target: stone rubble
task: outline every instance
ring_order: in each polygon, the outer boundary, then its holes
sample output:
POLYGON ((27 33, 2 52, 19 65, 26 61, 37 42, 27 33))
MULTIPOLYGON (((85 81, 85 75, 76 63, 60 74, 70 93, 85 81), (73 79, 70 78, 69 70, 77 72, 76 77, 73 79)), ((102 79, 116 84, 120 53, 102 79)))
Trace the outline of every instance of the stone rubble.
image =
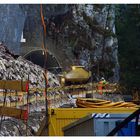
MULTIPOLYGON (((44 88, 45 86, 45 82, 43 74, 44 71, 43 70, 40 66, 36 65, 29 61, 21 57, 21 56, 16 59, 15 60, 15 55, 10 52, 9 51, 5 46, 1 45, 0 46, 0 80, 24 80, 22 81, 28 80, 28 74, 29 76, 30 83, 29 86, 31 88, 35 87, 36 88, 44 88)), ((48 81, 48 87, 53 87, 60 86, 60 84, 56 76, 48 71, 47 75, 48 81)), ((60 95, 60 94, 65 94, 62 92, 57 91, 59 92, 48 92, 49 96, 60 95)), ((51 107, 58 107, 64 104, 62 103, 64 102, 59 101, 54 104, 51 104, 51 107)), ((6 101, 9 102, 9 99, 10 98, 11 100, 15 100, 14 96, 13 98, 12 96, 12 97, 6 98, 6 101)), ((0 102, 3 102, 4 100, 4 98, 1 97, 0 100, 0 102)), ((33 95, 34 96, 36 96, 35 92, 33 95)), ((66 95, 66 101, 68 100, 66 95)), ((64 101, 65 103, 65 100, 64 101)))
MULTIPOLYGON (((31 62, 24 59, 20 56, 21 57, 15 58, 18 56, 16 56, 10 52, 9 51, 4 45, 0 44, 0 80, 28 80, 28 74, 29 76, 30 84, 30 88, 36 87, 39 88, 43 88, 45 87, 45 83, 43 74, 43 70, 40 66, 36 65, 31 62)), ((12 118, 8 118, 10 119, 6 119, 1 123, 0 124, 2 128, 0 132, 0 136, 9 136, 26 135, 24 128, 25 126, 22 121, 12 118), (22 134, 21 135, 17 129, 18 126, 21 131, 22 131, 22 134), (13 121, 18 125, 14 125, 16 124, 11 122, 13 121)), ((45 102, 43 101, 38 101, 40 102, 36 102, 30 105, 30 114, 31 116, 28 121, 30 127, 35 131, 37 131, 39 127, 39 123, 41 122, 40 115, 42 119, 44 116, 43 114, 31 115, 33 113, 41 111, 43 109, 45 109, 45 102)), ((48 76, 48 87, 53 87, 60 86, 60 84, 56 76, 53 74, 49 72, 48 72, 47 78, 48 76)), ((69 100, 67 95, 64 100, 63 98, 62 101, 52 102, 51 107, 59 107, 66 103, 69 100)), ((57 95, 64 94, 63 92, 59 92, 53 93, 55 92, 49 92, 48 94, 51 96, 55 96, 57 93, 57 95)), ((9 102, 13 100, 17 100, 13 97, 7 97, 5 102, 9 102)), ((4 99, 3 97, 0 97, 0 101, 1 103, 5 100, 4 99)), ((37 95, 39 96, 43 96, 43 93, 38 93, 37 95)), ((36 96, 36 94, 37 93, 32 93, 31 97, 32 96, 36 96)), ((29 133, 28 135, 32 135, 32 134, 29 130, 28 134, 29 133)), ((22 98, 27 98, 27 96, 26 96, 22 98)))
MULTIPOLYGON (((11 54, 7 52, 6 48, 2 45, 0 45, 0 79, 7 80, 28 80, 28 76, 29 74, 29 79, 31 83, 30 85, 31 89, 33 87, 43 88, 45 86, 44 81, 43 70, 40 66, 36 65, 31 62, 24 59, 25 58, 20 57, 16 59, 14 58, 14 54, 11 54)), ((50 87, 54 86, 58 86, 60 85, 59 82, 55 76, 55 75, 49 72, 48 73, 48 77, 49 85, 50 87)))

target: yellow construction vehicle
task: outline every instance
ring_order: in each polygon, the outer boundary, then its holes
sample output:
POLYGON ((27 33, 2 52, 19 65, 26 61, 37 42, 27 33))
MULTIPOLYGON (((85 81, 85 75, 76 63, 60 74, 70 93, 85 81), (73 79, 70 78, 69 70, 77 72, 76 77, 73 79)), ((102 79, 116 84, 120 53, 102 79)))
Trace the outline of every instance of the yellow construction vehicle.
POLYGON ((63 73, 60 77, 60 81, 61 85, 64 85, 62 86, 67 85, 76 84, 87 83, 91 76, 91 71, 87 71, 84 67, 85 66, 72 66, 70 71, 68 72, 63 73))

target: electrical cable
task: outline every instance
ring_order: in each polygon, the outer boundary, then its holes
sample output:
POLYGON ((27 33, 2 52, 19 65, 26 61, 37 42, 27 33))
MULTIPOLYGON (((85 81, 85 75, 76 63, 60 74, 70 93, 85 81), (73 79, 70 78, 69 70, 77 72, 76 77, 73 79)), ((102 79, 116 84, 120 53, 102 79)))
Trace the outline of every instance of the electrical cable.
MULTIPOLYGON (((45 80, 45 98, 46 112, 46 116, 45 114, 46 120, 46 124, 45 125, 47 129, 48 127, 49 122, 48 117, 49 117, 48 110, 48 105, 47 92, 48 80, 47 75, 48 73, 46 67, 47 57, 47 53, 48 51, 46 45, 46 25, 44 19, 43 11, 43 7, 41 3, 40 7, 41 19, 43 27, 43 32, 44 30, 43 35, 44 49, 45 53, 44 51, 45 58, 44 65, 44 73, 43 73, 45 80)), ((47 130, 48 132, 48 129, 47 130)))

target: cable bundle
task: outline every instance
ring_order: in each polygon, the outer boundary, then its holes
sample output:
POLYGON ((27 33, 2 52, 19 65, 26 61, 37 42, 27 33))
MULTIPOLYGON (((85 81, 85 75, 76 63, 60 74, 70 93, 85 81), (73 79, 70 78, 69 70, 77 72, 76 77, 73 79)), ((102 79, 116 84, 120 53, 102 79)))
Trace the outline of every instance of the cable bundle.
POLYGON ((76 102, 77 107, 88 108, 116 108, 125 107, 129 108, 127 107, 132 108, 136 108, 137 106, 137 105, 131 102, 123 102, 125 101, 114 102, 105 100, 95 99, 83 99, 85 98, 81 99, 83 98, 78 98, 76 102))

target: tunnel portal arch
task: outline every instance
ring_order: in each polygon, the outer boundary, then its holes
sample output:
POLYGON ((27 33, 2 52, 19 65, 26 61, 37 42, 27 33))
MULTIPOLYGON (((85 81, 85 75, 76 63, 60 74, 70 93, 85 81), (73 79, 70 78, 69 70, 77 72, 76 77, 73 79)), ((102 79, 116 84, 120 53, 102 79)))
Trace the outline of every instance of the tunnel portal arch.
POLYGON ((62 69, 59 62, 58 61, 55 57, 55 56, 52 55, 51 52, 48 52, 47 55, 47 60, 45 65, 44 67, 45 60, 45 56, 43 52, 45 50, 41 49, 35 49, 37 50, 32 50, 24 55, 23 57, 28 60, 34 63, 35 64, 36 64, 42 67, 43 68, 45 68, 51 72, 55 74, 57 74, 61 72, 62 70, 62 69))

